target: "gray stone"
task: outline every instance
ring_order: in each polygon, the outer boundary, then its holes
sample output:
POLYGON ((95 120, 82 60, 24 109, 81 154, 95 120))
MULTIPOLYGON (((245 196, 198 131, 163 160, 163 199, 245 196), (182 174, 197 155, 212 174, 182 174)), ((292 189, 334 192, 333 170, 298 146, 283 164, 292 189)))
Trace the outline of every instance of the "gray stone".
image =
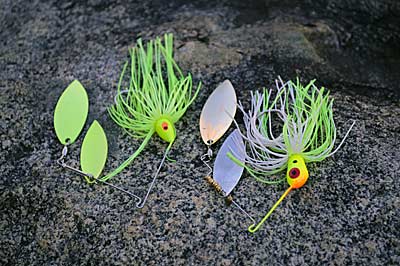
MULTIPOLYGON (((396 265, 400 264, 400 205, 398 176, 400 152, 400 89, 400 25, 398 1, 349 0, 287 1, 192 1, 153 1, 133 3, 102 0, 80 1, 15 1, 1 0, 0 5, 0 132, 1 139, 0 172, 0 265, 304 265, 396 265), (272 86, 279 74, 284 79, 302 78, 303 83, 315 78, 319 86, 327 86, 335 100, 334 109, 339 138, 343 136, 352 118, 358 122, 342 149, 333 157, 309 167, 310 179, 306 186, 290 194, 260 231, 253 235, 246 232, 250 222, 233 206, 229 206, 203 181, 207 170, 200 161, 200 156, 207 151, 199 136, 198 123, 200 111, 206 99, 218 83, 229 77, 237 91, 238 99, 248 106, 250 91, 272 86), (110 171, 129 156, 141 143, 130 137, 108 117, 107 108, 112 104, 122 66, 137 38, 150 39, 170 31, 175 34, 176 58, 185 71, 191 71, 197 84, 201 79, 204 85, 196 101, 176 125, 178 134, 170 156, 178 161, 166 163, 145 207, 137 211, 134 199, 106 186, 86 184, 80 177, 59 168, 54 161, 60 156, 62 147, 57 141, 53 128, 53 112, 58 97, 73 79, 79 79, 89 93, 90 109, 86 132, 92 120, 97 119, 105 129, 110 148, 105 171, 110 171)), ((138 159, 120 175, 109 181, 143 195, 167 145, 155 136, 138 159)), ((234 199, 259 220, 285 190, 286 185, 268 186, 257 182, 246 173, 233 193, 234 199)), ((71 148, 70 162, 77 167, 83 135, 71 148)), ((221 144, 222 140, 214 148, 215 153, 221 144)))

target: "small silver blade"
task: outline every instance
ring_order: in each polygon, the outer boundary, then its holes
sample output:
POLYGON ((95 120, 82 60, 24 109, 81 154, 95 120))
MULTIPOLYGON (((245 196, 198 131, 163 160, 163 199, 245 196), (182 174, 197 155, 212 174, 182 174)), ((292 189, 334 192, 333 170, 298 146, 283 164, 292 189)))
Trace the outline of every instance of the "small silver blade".
POLYGON ((236 158, 242 162, 244 162, 245 152, 245 146, 241 135, 238 129, 235 129, 227 138, 218 152, 214 165, 213 173, 213 177, 216 182, 220 185, 226 196, 230 194, 239 181, 244 169, 245 168, 238 165, 230 159, 227 155, 228 152, 231 152, 236 158))
POLYGON ((237 107, 237 100, 235 91, 230 81, 226 80, 218 86, 209 97, 203 107, 200 117, 200 130, 202 138, 205 144, 208 145, 215 143, 218 139, 222 137, 228 129, 233 121, 233 118, 235 115, 237 107))

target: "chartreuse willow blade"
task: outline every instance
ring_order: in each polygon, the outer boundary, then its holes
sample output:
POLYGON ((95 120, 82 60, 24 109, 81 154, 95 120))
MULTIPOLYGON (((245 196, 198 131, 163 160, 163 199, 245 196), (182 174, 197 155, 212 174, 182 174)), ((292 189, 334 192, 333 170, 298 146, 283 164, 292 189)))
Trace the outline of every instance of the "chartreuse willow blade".
POLYGON ((122 127, 127 133, 136 138, 144 140, 136 151, 125 161, 120 166, 110 173, 100 178, 101 180, 105 181, 118 174, 124 169, 142 152, 154 133, 158 134, 160 138, 169 143, 161 163, 153 178, 153 181, 142 203, 139 207, 143 206, 165 159, 176 137, 175 123, 179 121, 198 94, 201 84, 198 85, 196 89, 192 90, 193 84, 191 74, 184 75, 182 71, 173 58, 173 38, 172 34, 166 34, 163 39, 159 38, 149 41, 145 47, 140 39, 137 40, 136 46, 129 50, 130 55, 130 59, 124 66, 121 74, 115 99, 115 104, 109 108, 109 114, 116 124, 122 127), (126 88, 122 85, 127 75, 128 81, 126 88))
MULTIPOLYGON (((99 177, 105 165, 107 157, 108 151, 108 145, 106 136, 103 129, 99 123, 95 120, 90 127, 87 132, 82 144, 80 157, 81 167, 83 172, 89 173, 96 179, 99 177)), ((89 177, 85 176, 86 181, 90 181, 89 177)))
MULTIPOLYGON (((324 88, 317 88, 314 84, 314 80, 304 87, 297 78, 297 82, 289 81, 284 83, 281 79, 276 84, 275 97, 272 97, 272 90, 265 90, 261 93, 252 94, 252 101, 250 110, 246 112, 242 105, 238 105, 244 115, 244 121, 246 130, 243 136, 247 144, 248 150, 245 156, 245 167, 249 173, 259 181, 269 184, 282 182, 285 179, 273 180, 267 180, 262 176, 275 174, 287 168, 286 177, 289 187, 286 191, 266 215, 259 224, 249 226, 249 232, 256 232, 288 193, 293 189, 301 188, 306 182, 309 176, 306 163, 321 161, 337 152, 344 142, 355 123, 354 121, 337 148, 333 151, 336 138, 336 128, 333 117, 333 100, 329 96, 329 92, 324 88), (276 125, 276 119, 280 125, 280 134, 275 134, 272 125, 276 125)), ((244 165, 241 161, 237 160, 234 155, 230 154, 230 158, 239 164, 244 165)))
POLYGON ((64 145, 70 144, 74 143, 82 130, 86 121, 88 113, 88 97, 86 91, 82 85, 78 80, 74 80, 64 91, 57 102, 54 114, 54 126, 56 134, 60 142, 64 145))

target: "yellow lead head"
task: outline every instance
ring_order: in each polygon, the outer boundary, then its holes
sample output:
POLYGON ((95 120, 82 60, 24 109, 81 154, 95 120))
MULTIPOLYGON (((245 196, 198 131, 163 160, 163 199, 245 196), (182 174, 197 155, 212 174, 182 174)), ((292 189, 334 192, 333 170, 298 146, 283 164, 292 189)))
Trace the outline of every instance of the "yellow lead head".
POLYGON ((308 171, 306 165, 302 156, 296 154, 289 157, 287 172, 286 179, 287 177, 287 181, 291 187, 295 188, 299 188, 303 186, 306 183, 309 176, 308 171))
POLYGON ((176 133, 175 128, 173 124, 169 119, 165 118, 161 118, 157 120, 155 124, 155 130, 157 133, 161 138, 169 143, 171 143, 175 140, 176 136, 176 133))

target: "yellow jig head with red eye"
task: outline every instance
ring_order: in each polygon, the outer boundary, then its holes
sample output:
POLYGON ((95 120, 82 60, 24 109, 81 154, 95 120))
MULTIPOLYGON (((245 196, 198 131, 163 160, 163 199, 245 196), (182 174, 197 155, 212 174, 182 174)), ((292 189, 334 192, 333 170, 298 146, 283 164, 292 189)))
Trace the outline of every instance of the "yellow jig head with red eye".
POLYGON ((249 232, 253 233, 258 230, 261 226, 268 218, 278 206, 281 202, 289 193, 293 189, 297 189, 302 187, 307 182, 309 175, 304 159, 300 154, 290 155, 287 164, 287 173, 286 178, 288 185, 289 183, 289 188, 285 192, 273 206, 261 221, 257 225, 253 224, 248 228, 249 232))
POLYGON ((169 119, 165 118, 159 118, 155 123, 155 130, 160 137, 167 142, 170 143, 174 142, 174 141, 176 137, 176 132, 175 128, 173 124, 169 119))
POLYGON ((308 171, 303 158, 301 155, 295 155, 289 156, 288 165, 286 178, 290 187, 295 188, 295 189, 300 188, 307 182, 309 175, 308 171))

